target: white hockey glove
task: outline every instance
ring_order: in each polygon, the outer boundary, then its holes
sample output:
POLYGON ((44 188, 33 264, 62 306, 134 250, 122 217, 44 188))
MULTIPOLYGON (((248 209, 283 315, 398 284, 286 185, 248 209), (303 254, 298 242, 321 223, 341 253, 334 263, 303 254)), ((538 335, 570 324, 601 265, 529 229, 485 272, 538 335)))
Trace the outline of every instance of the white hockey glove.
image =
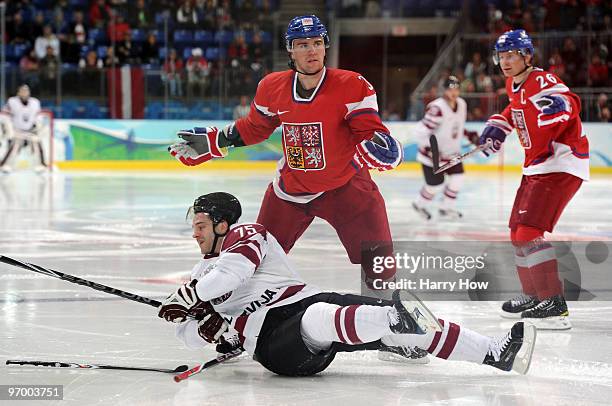
POLYGON ((214 158, 222 158, 226 156, 226 152, 218 145, 220 130, 215 127, 195 127, 192 129, 178 131, 177 136, 185 140, 174 144, 168 147, 168 152, 186 166, 195 166, 201 164, 214 158))
POLYGON ((179 323, 184 322, 189 316, 206 318, 206 302, 201 301, 197 295, 196 289, 197 279, 190 282, 181 286, 177 291, 166 298, 162 303, 159 309, 158 317, 163 318, 168 322, 179 323))

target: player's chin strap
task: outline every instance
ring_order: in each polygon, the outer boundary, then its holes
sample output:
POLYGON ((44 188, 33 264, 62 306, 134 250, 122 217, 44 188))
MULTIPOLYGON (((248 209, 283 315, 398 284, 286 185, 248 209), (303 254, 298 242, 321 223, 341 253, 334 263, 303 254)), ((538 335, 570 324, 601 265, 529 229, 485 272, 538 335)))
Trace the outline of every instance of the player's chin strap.
POLYGON ((220 237, 225 237, 229 231, 229 225, 227 230, 225 233, 221 234, 216 232, 216 226, 221 223, 220 222, 213 225, 213 231, 215 235, 211 249, 211 251, 204 255, 217 255, 219 254, 214 252, 216 248, 218 242, 220 237))

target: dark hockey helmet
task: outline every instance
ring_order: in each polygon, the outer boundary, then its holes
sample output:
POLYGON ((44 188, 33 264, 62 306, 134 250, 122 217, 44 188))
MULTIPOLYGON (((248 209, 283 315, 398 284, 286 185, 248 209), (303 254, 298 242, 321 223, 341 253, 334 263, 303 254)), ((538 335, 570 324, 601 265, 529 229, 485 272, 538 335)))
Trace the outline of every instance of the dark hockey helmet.
POLYGON ((457 77, 452 75, 451 74, 444 82, 444 89, 449 89, 460 88, 460 83, 457 77))
POLYGON ((285 36, 286 50, 291 52, 293 44, 293 40, 300 38, 308 38, 321 37, 324 41, 325 48, 329 48, 330 42, 326 27, 316 15, 304 15, 295 17, 289 22, 285 36))
POLYGON ((535 52, 535 50, 531 39, 525 30, 521 29, 508 31, 499 36, 494 47, 493 60, 495 65, 499 65, 499 52, 515 51, 519 52, 524 57, 529 54, 533 56, 535 52))
POLYGON ((198 213, 204 213, 208 214, 214 225, 218 224, 225 220, 230 225, 236 223, 242 214, 241 204, 235 196, 225 192, 213 192, 199 197, 195 200, 193 206, 190 207, 187 214, 187 219, 198 213))

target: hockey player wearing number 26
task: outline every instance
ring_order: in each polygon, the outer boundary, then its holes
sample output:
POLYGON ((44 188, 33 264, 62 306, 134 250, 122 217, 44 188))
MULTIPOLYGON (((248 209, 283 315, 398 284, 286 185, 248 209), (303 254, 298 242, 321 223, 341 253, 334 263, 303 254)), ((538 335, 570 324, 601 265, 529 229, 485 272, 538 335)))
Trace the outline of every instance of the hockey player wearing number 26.
POLYGON ((391 301, 356 295, 324 292, 305 282, 292 267, 284 251, 275 238, 263 225, 255 223, 238 223, 242 208, 239 201, 229 193, 215 192, 198 197, 187 212, 192 223, 193 235, 204 257, 193 269, 190 282, 185 284, 163 301, 158 316, 169 322, 178 323, 177 335, 189 348, 200 349, 209 343, 228 344, 221 337, 231 329, 236 331, 240 345, 259 363, 276 374, 292 376, 306 376, 315 374, 327 368, 338 352, 380 349, 384 347, 419 347, 442 359, 473 362, 492 366, 502 370, 526 373, 529 367, 536 338, 536 328, 522 322, 515 323, 509 332, 496 338, 487 337, 457 324, 436 318, 422 302, 408 292, 395 291, 391 301))
POLYGON ((589 144, 579 116, 581 106, 580 99, 555 75, 533 66, 534 48, 530 38, 524 30, 514 30, 502 34, 495 43, 494 60, 506 77, 506 89, 510 104, 500 113, 490 117, 480 138, 481 145, 491 141, 492 147, 485 154, 498 152, 507 135, 515 128, 525 154, 522 180, 516 195, 509 223, 511 239, 515 247, 515 260, 523 294, 504 303, 502 307, 502 316, 512 318, 523 318, 543 329, 571 329, 568 310, 563 294, 563 285, 559 278, 555 249, 544 238, 544 232, 551 232, 565 207, 589 176, 589 144))
MULTIPOLYGON (((330 43, 325 25, 314 14, 292 18, 285 35, 291 70, 269 74, 260 81, 249 114, 223 129, 211 127, 187 130, 177 133, 183 141, 169 147, 170 153, 185 165, 198 165, 214 158, 223 158, 226 154, 225 147, 241 147, 264 142, 279 125, 282 131, 284 157, 279 161, 277 175, 265 193, 257 221, 273 234, 285 251, 289 252, 297 240, 316 217, 326 220, 336 231, 352 263, 361 263, 362 242, 370 241, 379 248, 373 254, 383 256, 392 254, 391 237, 384 199, 369 174, 368 169, 383 171, 395 168, 402 161, 402 146, 382 123, 379 115, 376 94, 372 85, 359 73, 325 67, 325 55, 330 43)), ((365 269, 366 278, 387 280, 394 277, 395 269, 390 267, 381 274, 374 274, 365 269)))

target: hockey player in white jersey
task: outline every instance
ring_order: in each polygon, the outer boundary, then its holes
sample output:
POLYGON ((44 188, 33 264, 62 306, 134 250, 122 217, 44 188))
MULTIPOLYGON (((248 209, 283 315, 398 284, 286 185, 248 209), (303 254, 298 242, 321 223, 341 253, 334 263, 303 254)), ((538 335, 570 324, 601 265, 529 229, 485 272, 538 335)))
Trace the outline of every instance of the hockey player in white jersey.
POLYGON ((443 190, 443 197, 438 211, 441 218, 462 218, 462 213, 455 209, 455 202, 463 183, 464 169, 462 164, 457 165, 440 174, 434 174, 430 144, 430 136, 434 134, 437 140, 440 153, 440 167, 452 157, 460 154, 462 141, 464 136, 473 144, 478 145, 478 134, 472 131, 468 131, 464 128, 467 115, 467 105, 464 99, 460 97, 459 82, 455 76, 449 76, 444 84, 444 95, 427 104, 425 116, 417 125, 415 132, 418 146, 417 161, 421 163, 425 181, 416 200, 412 204, 414 209, 428 221, 432 218, 432 208, 435 197, 443 190))
POLYGON ((383 346, 417 346, 439 358, 487 364, 506 371, 513 370, 525 374, 530 363, 535 340, 536 328, 518 321, 506 335, 495 338, 487 337, 451 322, 439 320, 417 299, 403 301, 404 292, 396 291, 391 301, 355 295, 321 291, 303 280, 292 268, 284 251, 276 240, 261 224, 237 222, 242 210, 239 201, 229 193, 217 192, 198 197, 188 212, 192 218, 193 235, 204 257, 194 268, 191 281, 182 286, 161 304, 158 317, 177 324, 177 335, 190 348, 199 349, 210 343, 218 343, 230 327, 237 331, 240 343, 255 360, 274 373, 291 376, 308 376, 324 370, 333 360, 336 353, 379 348, 383 346))
POLYGON ((24 147, 31 145, 35 154, 38 158, 38 163, 35 167, 36 172, 42 172, 47 166, 45 159, 44 152, 37 133, 36 123, 37 117, 41 110, 40 101, 36 98, 31 96, 29 85, 23 84, 18 89, 17 95, 9 98, 2 110, 11 116, 11 123, 12 127, 9 135, 7 151, 0 161, 0 172, 9 174, 12 170, 12 164, 24 147))

